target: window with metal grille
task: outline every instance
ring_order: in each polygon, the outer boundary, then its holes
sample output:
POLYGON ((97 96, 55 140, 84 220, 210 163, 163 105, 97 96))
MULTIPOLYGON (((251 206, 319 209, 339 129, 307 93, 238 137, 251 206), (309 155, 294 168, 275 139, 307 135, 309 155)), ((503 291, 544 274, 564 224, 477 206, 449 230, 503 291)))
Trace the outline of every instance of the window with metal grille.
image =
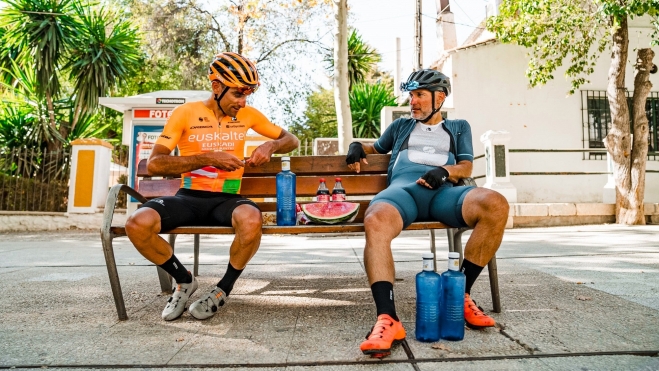
MULTIPOLYGON (((583 142, 584 148, 604 148, 603 140, 606 136, 611 127, 611 118, 609 104, 605 91, 581 91, 582 95, 582 110, 583 142)), ((648 160, 659 160, 659 92, 651 92, 647 98, 646 107, 646 114, 649 122, 648 149, 648 160)), ((630 113, 630 128, 633 133, 633 127, 632 100, 633 92, 627 91, 626 93, 628 106, 630 113)), ((600 153, 589 153, 589 159, 603 159, 607 155, 600 153)))

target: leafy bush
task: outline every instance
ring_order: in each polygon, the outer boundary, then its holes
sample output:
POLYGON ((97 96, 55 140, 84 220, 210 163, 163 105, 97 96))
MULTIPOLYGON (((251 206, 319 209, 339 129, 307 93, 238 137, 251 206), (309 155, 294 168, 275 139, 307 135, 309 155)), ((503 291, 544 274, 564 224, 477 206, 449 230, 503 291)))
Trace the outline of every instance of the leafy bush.
POLYGON ((353 136, 356 138, 377 138, 381 135, 380 130, 380 118, 382 108, 386 106, 396 106, 396 99, 390 86, 382 83, 377 83, 373 84, 367 83, 360 83, 355 85, 350 93, 350 103, 352 118, 353 136))

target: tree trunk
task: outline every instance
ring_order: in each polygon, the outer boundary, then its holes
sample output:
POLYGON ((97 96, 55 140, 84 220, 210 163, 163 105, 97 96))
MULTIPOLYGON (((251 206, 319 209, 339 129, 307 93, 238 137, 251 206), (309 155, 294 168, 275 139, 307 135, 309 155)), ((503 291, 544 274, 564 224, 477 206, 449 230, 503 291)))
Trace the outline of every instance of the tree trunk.
POLYGON ((620 20, 619 26, 613 34, 611 50, 611 65, 609 71, 607 93, 611 114, 612 126, 604 141, 605 146, 612 158, 614 176, 616 187, 616 222, 622 224, 627 224, 626 214, 632 209, 630 202, 631 174, 630 170, 630 164, 631 149, 629 112, 626 99, 625 78, 625 65, 628 54, 628 33, 627 18, 620 20))
POLYGON ((347 14, 347 0, 334 0, 333 4, 335 15, 334 44, 334 93, 337 118, 338 132, 338 142, 339 154, 346 154, 349 146, 353 139, 352 132, 352 120, 349 99, 348 51, 347 14))
POLYGON ((47 145, 47 149, 52 152, 53 151, 58 151, 62 149, 62 142, 53 134, 58 132, 56 125, 55 117, 54 112, 54 107, 51 93, 48 90, 46 93, 46 101, 48 110, 49 122, 49 127, 50 133, 46 133, 46 137, 48 140, 47 145))
POLYGON ((624 224, 645 224, 644 205, 645 175, 648 147, 648 137, 649 133, 648 120, 645 107, 647 98, 652 87, 652 83, 649 80, 649 73, 653 66, 653 58, 655 53, 649 48, 638 50, 635 68, 635 73, 633 103, 634 126, 633 129, 633 142, 631 156, 631 176, 630 205, 632 208, 625 216, 627 220, 624 224))

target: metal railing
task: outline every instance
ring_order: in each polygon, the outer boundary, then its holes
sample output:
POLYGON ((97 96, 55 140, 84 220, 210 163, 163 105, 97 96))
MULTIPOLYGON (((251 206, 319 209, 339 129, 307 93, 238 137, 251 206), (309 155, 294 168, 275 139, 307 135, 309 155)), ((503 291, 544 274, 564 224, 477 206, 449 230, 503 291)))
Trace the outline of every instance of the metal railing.
POLYGON ((289 155, 294 156, 311 156, 313 153, 313 140, 304 139, 306 140, 300 142, 300 146, 296 149, 289 153, 289 155))
MULTIPOLYGON (((608 99, 605 91, 583 90, 581 94, 582 128, 582 139, 584 148, 604 148, 603 140, 606 136, 611 128, 612 123, 608 99)), ((650 92, 647 98, 645 110, 648 121, 648 160, 659 160, 659 92, 650 92)), ((634 117, 632 110, 632 103, 633 91, 626 91, 627 102, 630 115, 630 129, 633 133, 634 117)), ((606 157, 599 152, 590 150, 584 157, 584 159, 602 159, 606 157)))
POLYGON ((68 199, 68 189, 70 166, 70 150, 55 151, 21 148, 14 148, 0 153, 0 211, 35 211, 58 212, 66 211, 68 199))
MULTIPOLYGON (((508 153, 593 153, 602 154, 606 157, 607 149, 595 149, 591 148, 589 149, 509 149, 508 153)), ((511 172, 508 173, 512 176, 531 175, 605 175, 612 174, 609 172, 511 172)), ((485 154, 474 156, 474 162, 478 159, 485 158, 485 154)), ((659 173, 659 170, 646 170, 646 173, 659 173)), ((472 177, 475 179, 485 178, 487 175, 480 175, 472 177)), ((659 152, 652 152, 647 155, 659 156, 659 152)))

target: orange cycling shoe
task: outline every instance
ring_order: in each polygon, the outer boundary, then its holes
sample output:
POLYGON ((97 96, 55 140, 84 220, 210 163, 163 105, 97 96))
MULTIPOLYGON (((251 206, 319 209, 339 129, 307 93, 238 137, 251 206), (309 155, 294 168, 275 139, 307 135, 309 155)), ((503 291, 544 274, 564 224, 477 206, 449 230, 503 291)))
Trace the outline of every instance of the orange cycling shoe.
POLYGON ((475 302, 471 299, 469 294, 465 294, 464 305, 464 313, 465 321, 467 326, 474 329, 478 329, 486 327, 491 327, 495 326, 495 320, 491 317, 485 314, 482 308, 478 307, 475 302))
POLYGON ((391 347, 395 344, 400 342, 405 339, 406 333, 401 322, 395 320, 390 316, 386 314, 379 315, 376 323, 369 334, 366 337, 367 340, 363 342, 360 346, 362 352, 373 357, 380 358, 387 356, 391 353, 391 347))

